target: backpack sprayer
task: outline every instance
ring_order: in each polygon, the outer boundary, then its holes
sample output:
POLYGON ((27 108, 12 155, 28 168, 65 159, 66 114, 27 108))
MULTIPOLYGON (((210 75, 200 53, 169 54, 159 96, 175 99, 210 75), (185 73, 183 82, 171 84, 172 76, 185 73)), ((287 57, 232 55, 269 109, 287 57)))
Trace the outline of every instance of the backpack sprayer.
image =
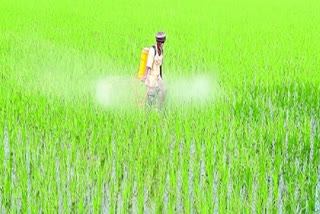
POLYGON ((136 83, 136 79, 142 80, 145 74, 146 67, 149 51, 150 48, 143 48, 142 50, 140 62, 139 69, 137 73, 135 73, 134 78, 134 80, 135 94, 138 107, 142 107, 144 105, 147 94, 147 89, 142 101, 140 103, 139 100, 137 90, 136 83))

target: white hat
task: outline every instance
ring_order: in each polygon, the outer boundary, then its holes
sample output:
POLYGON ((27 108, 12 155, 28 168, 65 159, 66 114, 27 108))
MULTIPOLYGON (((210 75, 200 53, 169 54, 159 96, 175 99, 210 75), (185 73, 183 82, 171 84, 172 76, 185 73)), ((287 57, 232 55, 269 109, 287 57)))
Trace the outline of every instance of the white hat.
POLYGON ((155 37, 157 42, 163 42, 163 44, 166 40, 166 35, 162 32, 161 31, 157 33, 155 37))

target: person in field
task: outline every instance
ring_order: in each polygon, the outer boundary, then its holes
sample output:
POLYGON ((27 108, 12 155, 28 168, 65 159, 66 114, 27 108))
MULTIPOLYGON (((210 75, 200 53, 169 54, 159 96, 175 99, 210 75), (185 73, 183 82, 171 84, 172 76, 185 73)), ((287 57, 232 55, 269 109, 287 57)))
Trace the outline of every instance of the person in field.
POLYGON ((150 48, 147 61, 145 74, 143 78, 143 80, 145 83, 147 87, 148 104, 151 105, 154 103, 157 94, 159 93, 160 95, 160 101, 159 106, 161 107, 163 103, 165 97, 166 91, 165 85, 162 76, 162 66, 164 54, 163 53, 163 46, 166 40, 166 35, 162 32, 158 32, 155 37, 156 39, 156 44, 150 48))

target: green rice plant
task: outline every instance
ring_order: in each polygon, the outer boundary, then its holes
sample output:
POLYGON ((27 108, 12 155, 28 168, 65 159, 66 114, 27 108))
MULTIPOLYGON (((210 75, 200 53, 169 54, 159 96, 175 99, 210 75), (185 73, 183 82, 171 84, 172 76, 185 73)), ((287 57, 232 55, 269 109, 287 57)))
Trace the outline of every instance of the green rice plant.
POLYGON ((318 27, 320 4, 315 1, 273 1, 263 2, 244 0, 239 2, 225 1, 174 2, 162 1, 160 11, 158 3, 141 1, 130 2, 125 0, 118 2, 50 1, 2 1, 0 43, 0 212, 5 213, 55 213, 87 212, 92 213, 185 213, 280 213, 319 212, 319 153, 320 131, 319 124, 320 96, 318 27), (164 109, 137 108, 133 91, 133 74, 137 71, 141 48, 154 44, 154 33, 163 29, 168 38, 165 44, 164 79, 168 86, 164 109))

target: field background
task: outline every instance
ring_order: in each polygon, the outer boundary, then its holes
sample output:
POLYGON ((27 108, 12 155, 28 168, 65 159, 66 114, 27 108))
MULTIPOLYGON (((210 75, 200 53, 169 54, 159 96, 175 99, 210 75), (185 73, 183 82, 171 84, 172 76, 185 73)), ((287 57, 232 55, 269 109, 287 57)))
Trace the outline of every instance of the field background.
POLYGON ((315 0, 303 0, 179 1, 96 1, 40 1, 2 0, 0 6, 0 213, 26 212, 33 213, 71 212, 106 213, 160 213, 307 213, 320 212, 320 155, 319 151, 320 133, 319 121, 320 103, 320 2, 315 0), (103 105, 97 101, 97 82, 112 76, 120 77, 126 82, 137 71, 142 47, 154 44, 154 34, 160 30, 166 32, 164 76, 170 94, 170 84, 182 78, 193 78, 201 75, 208 79, 211 87, 209 97, 201 104, 196 100, 188 103, 178 102, 169 95, 165 107, 162 111, 136 107, 130 81, 118 90, 123 89, 121 100, 114 106, 103 105))

